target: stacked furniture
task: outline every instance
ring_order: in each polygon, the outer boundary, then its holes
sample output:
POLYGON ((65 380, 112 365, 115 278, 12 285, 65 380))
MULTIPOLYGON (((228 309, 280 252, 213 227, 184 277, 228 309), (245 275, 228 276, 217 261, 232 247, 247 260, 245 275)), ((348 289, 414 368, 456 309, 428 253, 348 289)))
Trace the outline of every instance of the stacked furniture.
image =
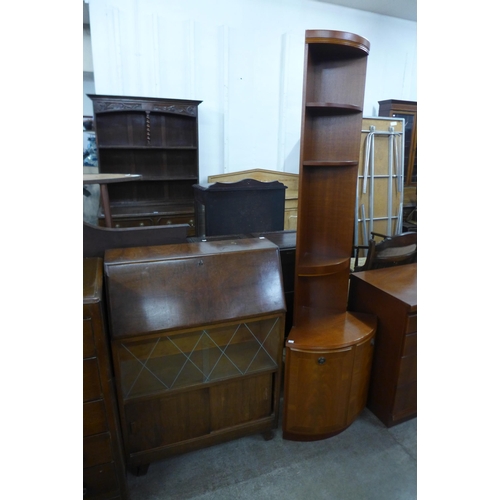
POLYGON ((375 333, 376 318, 362 313, 347 312, 348 285, 352 250, 357 179, 367 58, 369 51, 369 41, 357 35, 340 31, 307 30, 305 42, 305 64, 299 183, 299 193, 293 326, 286 342, 283 436, 288 439, 311 440, 326 438, 340 432, 349 426, 365 406, 373 351, 372 340, 375 333))
POLYGON ((261 431, 269 439, 278 423, 285 316, 285 304, 278 246, 265 239, 252 238, 111 250, 105 253, 105 272, 108 295, 109 324, 119 407, 127 465, 137 473, 146 471, 150 462, 261 431))
POLYGON ((110 357, 103 291, 103 260, 99 258, 83 259, 83 468, 83 497, 87 499, 114 500, 128 500, 123 450, 110 357))
MULTIPOLYGON (((93 103, 99 172, 108 174, 125 173, 142 175, 141 180, 121 184, 110 184, 108 188, 113 227, 130 227, 171 224, 190 224, 190 235, 195 235, 194 206, 192 185, 199 182, 198 121, 198 107, 201 101, 174 99, 166 99, 126 96, 88 95, 93 103)), ((104 225, 102 214, 99 223, 104 225)))
POLYGON ((415 417, 417 413, 417 263, 367 271, 352 274, 351 279, 349 299, 349 309, 376 315, 378 319, 377 334, 367 406, 385 425, 389 427, 415 417))

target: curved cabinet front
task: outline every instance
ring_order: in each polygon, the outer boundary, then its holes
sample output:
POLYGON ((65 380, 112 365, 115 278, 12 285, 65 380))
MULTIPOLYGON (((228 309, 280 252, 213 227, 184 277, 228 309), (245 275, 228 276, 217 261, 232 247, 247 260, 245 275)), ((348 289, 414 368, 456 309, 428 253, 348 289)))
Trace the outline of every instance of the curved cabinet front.
POLYGON ((371 329, 362 341, 352 346, 325 350, 303 349, 287 342, 285 367, 287 384, 284 399, 285 403, 283 429, 283 437, 290 440, 307 441, 323 439, 336 435, 350 426, 365 406, 367 397, 373 350, 373 337, 376 329, 371 329))

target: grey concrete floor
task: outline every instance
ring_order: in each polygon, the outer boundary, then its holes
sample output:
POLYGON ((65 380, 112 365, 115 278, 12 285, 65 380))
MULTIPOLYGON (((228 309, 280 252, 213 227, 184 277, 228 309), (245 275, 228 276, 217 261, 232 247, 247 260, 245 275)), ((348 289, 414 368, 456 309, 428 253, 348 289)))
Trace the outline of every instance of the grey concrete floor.
POLYGON ((417 418, 388 429, 366 408, 355 422, 341 434, 325 440, 312 442, 296 442, 283 440, 281 426, 277 430, 273 440, 265 441, 261 435, 253 435, 151 464, 145 477, 128 476, 131 500, 164 500, 168 499, 229 500, 241 499, 256 500, 314 500, 318 499, 339 500, 412 500, 417 498, 417 418))

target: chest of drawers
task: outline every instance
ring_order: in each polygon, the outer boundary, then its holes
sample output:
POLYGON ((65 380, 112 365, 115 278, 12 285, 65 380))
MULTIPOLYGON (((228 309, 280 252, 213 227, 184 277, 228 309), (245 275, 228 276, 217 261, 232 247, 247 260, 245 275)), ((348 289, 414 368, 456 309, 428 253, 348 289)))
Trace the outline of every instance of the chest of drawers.
POLYGON ((128 500, 122 447, 110 359, 103 303, 103 261, 99 258, 83 259, 83 498, 106 500, 128 500))
POLYGON ((349 305, 350 310, 370 313, 376 315, 378 319, 372 370, 367 405, 370 410, 388 427, 417 416, 417 263, 351 274, 349 305))

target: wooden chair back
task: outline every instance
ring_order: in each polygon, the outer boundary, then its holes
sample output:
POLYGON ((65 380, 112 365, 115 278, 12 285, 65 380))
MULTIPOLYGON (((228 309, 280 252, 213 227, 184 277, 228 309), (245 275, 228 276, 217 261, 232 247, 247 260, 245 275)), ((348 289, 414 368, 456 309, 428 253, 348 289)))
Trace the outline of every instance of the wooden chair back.
POLYGON ((367 257, 365 263, 361 266, 357 266, 357 255, 354 271, 363 271, 388 267, 412 263, 417 261, 417 232, 408 232, 393 236, 388 236, 378 243, 373 239, 369 240, 367 257))

